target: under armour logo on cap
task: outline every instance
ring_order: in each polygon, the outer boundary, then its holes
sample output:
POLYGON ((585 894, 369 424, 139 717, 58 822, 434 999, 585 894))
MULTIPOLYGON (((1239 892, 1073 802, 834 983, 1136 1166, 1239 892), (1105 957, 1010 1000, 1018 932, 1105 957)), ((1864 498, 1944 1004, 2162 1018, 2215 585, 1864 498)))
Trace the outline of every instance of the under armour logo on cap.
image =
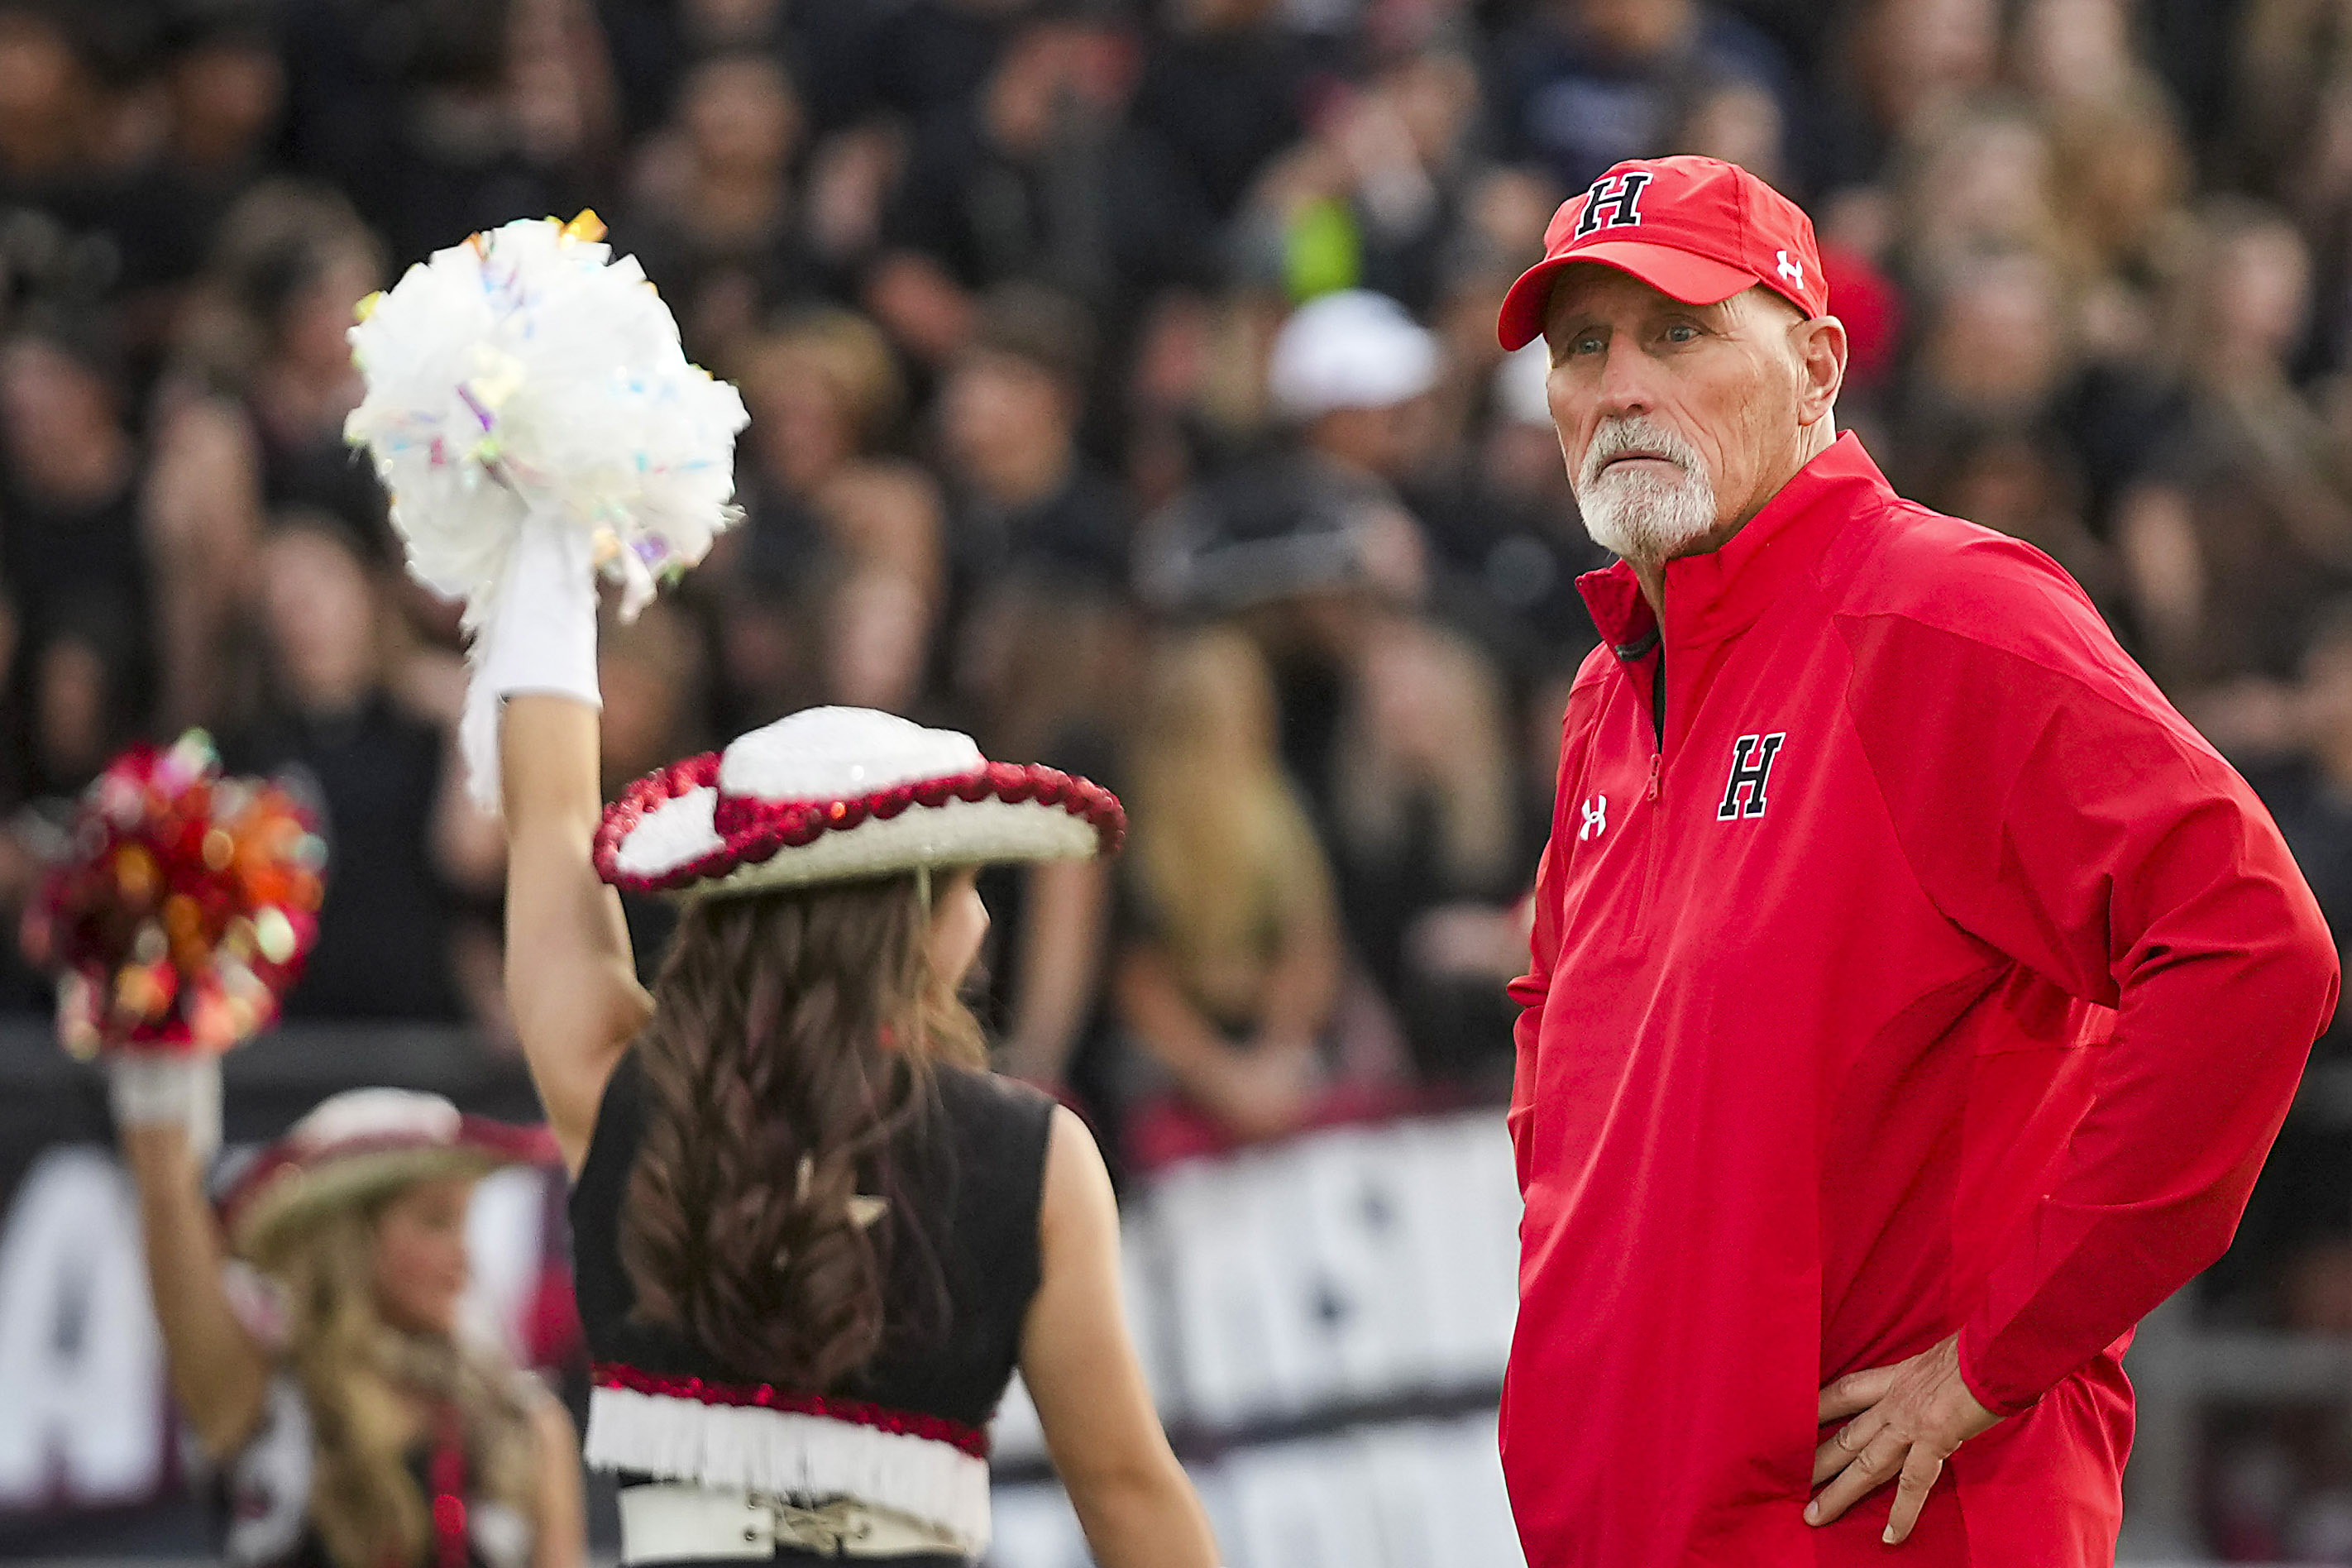
POLYGON ((1585 209, 1574 233, 1580 237, 1589 236, 1602 226, 1602 213, 1608 212, 1607 227, 1638 226, 1643 220, 1639 208, 1640 195, 1654 176, 1643 172, 1628 172, 1622 174, 1605 175, 1588 190, 1585 209))
POLYGON ((1777 251, 1778 273, 1794 288, 1801 289, 1805 286, 1802 266, 1791 258, 1789 249, 1781 248, 1777 251))

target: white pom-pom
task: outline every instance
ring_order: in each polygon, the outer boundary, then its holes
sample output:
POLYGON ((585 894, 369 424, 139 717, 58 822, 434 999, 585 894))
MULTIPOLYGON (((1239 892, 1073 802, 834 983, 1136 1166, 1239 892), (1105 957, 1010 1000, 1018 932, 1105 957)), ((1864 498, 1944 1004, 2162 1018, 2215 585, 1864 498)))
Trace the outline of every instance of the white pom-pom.
MULTIPOLYGON (((508 556, 526 515, 583 530, 601 572, 623 585, 622 616, 634 619, 663 580, 698 563, 733 518, 733 439, 748 420, 737 390, 685 360, 675 320, 632 257, 613 260, 592 214, 566 225, 550 219, 517 221, 437 253, 367 305, 350 336, 368 392, 346 422, 346 439, 369 447, 415 576, 440 595, 462 599, 477 657, 488 642, 508 556)), ((495 758, 471 757, 478 786, 495 772, 495 758)))

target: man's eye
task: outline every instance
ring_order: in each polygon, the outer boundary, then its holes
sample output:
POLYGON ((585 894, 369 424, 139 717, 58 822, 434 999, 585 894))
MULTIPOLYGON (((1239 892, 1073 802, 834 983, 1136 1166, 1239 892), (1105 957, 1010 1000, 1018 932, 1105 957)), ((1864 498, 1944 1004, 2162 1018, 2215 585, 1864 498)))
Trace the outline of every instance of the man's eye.
POLYGON ((1699 334, 1696 327, 1688 323, 1675 323, 1666 328, 1665 338, 1671 342, 1680 343, 1694 341, 1699 334))
POLYGON ((1598 334, 1586 334, 1573 340, 1570 353, 1578 355, 1601 353, 1602 346, 1601 340, 1598 334))

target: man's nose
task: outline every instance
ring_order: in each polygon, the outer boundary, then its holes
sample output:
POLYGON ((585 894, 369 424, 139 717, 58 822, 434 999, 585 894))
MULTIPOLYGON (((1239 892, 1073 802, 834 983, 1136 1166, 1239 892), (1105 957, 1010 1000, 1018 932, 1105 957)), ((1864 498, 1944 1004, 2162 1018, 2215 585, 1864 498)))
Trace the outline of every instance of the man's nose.
POLYGON ((1648 414, 1654 405, 1647 356, 1613 342, 1605 353, 1598 388, 1600 415, 1606 419, 1648 414))

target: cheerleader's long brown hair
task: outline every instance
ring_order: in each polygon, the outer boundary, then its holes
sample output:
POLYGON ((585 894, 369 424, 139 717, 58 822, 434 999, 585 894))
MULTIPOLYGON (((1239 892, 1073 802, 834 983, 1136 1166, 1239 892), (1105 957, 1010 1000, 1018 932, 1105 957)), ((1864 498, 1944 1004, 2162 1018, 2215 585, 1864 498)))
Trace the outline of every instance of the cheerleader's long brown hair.
POLYGON ((496 1353, 446 1336, 405 1333, 384 1321, 373 1282, 375 1227, 387 1198, 326 1215, 285 1246, 268 1268, 285 1294, 289 1365, 299 1384, 313 1428, 314 1463, 309 1516, 338 1568, 368 1568, 422 1560, 431 1541, 432 1521, 427 1500, 407 1465, 419 1405, 451 1404, 460 1415, 477 1494, 530 1516, 541 1458, 522 1373, 496 1353))
POLYGON ((738 1373, 804 1390, 831 1391, 871 1359, 884 1340, 888 1246, 904 1232, 892 1143, 924 1113, 930 1062, 985 1065, 979 1026, 928 962, 929 909, 912 875, 802 890, 696 900, 687 908, 654 990, 654 1016, 635 1046, 648 1090, 648 1121, 620 1219, 620 1255, 635 1288, 638 1318, 679 1327, 738 1373), (861 1225, 852 1210, 860 1188, 891 1201, 880 1226, 861 1225))

